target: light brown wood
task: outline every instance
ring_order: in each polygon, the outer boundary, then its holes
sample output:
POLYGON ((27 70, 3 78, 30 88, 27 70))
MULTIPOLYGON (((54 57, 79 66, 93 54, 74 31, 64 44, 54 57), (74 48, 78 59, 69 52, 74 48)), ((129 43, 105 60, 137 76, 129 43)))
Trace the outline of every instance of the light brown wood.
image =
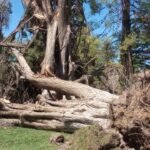
POLYGON ((9 103, 9 104, 5 102, 7 100, 3 99, 0 99, 0 118, 3 119, 8 119, 8 122, 13 123, 13 119, 14 120, 14 124, 22 126, 24 126, 41 129, 45 129, 61 131, 68 132, 74 132, 76 129, 97 123, 103 127, 104 128, 108 128, 111 124, 111 114, 109 110, 109 104, 96 100, 84 101, 80 102, 80 100, 75 100, 72 102, 66 103, 69 101, 55 102, 52 104, 56 103, 56 105, 54 106, 50 105, 43 106, 35 104, 15 104, 9 103), (60 107, 60 103, 62 105, 63 103, 63 107, 60 107))

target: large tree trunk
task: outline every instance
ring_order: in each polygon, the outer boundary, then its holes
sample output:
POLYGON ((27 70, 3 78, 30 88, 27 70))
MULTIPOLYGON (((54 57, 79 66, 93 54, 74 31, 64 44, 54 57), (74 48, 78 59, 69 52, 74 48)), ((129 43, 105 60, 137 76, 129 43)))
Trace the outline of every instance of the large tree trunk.
POLYGON ((54 130, 58 131, 69 132, 73 132, 77 129, 96 123, 100 125, 104 128, 108 128, 111 124, 111 109, 109 109, 109 104, 102 102, 98 100, 82 101, 77 100, 69 102, 67 101, 52 102, 48 101, 49 105, 43 106, 36 104, 28 104, 24 105, 20 104, 7 104, 5 99, 0 99, 0 118, 2 119, 6 119, 7 117, 7 122, 12 124, 13 125, 17 125, 26 127, 30 127, 40 129, 54 130))
POLYGON ((68 52, 68 47, 70 36, 71 31, 69 23, 69 11, 70 7, 67 0, 64 0, 58 1, 58 4, 51 4, 53 3, 47 1, 41 2, 35 0, 36 6, 36 8, 39 10, 37 11, 42 13, 45 18, 47 27, 47 40, 45 54, 44 59, 42 64, 42 68, 41 70, 42 74, 46 74, 52 76, 56 75, 60 78, 64 79, 68 79, 67 78, 69 67, 69 60, 68 62, 69 56, 68 52), (55 10, 54 8, 55 6, 55 10))
POLYGON ((68 60, 69 62, 68 58, 69 60, 68 48, 70 37, 71 30, 70 28, 69 21, 69 17, 70 7, 68 3, 70 3, 66 0, 61 0, 63 1, 58 1, 58 26, 59 42, 61 58, 61 63, 60 65, 62 66, 61 73, 63 79, 66 79, 67 78, 68 70, 70 70, 66 67, 69 67, 68 60))
MULTIPOLYGON (((47 26, 47 40, 45 54, 44 59, 42 63, 41 73, 48 76, 56 76, 62 79, 68 79, 69 63, 69 52, 68 47, 70 38, 71 28, 70 30, 69 19, 69 12, 70 7, 67 0, 63 0, 59 1, 56 3, 55 4, 47 0, 47 1, 40 2, 36 0, 36 4, 42 14, 44 14, 47 26)), ((57 93, 57 98, 60 99, 62 98, 62 93, 57 93)))
MULTIPOLYGON (((120 1, 122 2, 122 44, 126 38, 127 38, 130 33, 131 24, 130 21, 130 0, 124 0, 120 1)), ((124 67, 125 71, 125 76, 126 74, 129 78, 132 73, 133 75, 133 69, 132 54, 131 47, 130 47, 126 50, 121 50, 121 63, 124 67)))
POLYGON ((50 76, 53 76, 54 72, 55 60, 54 54, 55 56, 55 48, 56 38, 57 28, 57 24, 58 24, 56 19, 55 19, 50 23, 48 23, 47 28, 47 37, 46 46, 45 55, 44 59, 42 63, 42 67, 41 71, 43 75, 44 74, 47 72, 50 76))

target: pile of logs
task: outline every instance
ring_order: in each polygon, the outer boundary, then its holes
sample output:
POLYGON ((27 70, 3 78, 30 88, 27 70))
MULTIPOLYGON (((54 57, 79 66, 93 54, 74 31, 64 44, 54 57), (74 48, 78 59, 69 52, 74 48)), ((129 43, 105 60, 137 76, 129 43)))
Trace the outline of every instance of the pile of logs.
POLYGON ((40 129, 44 129, 60 131, 67 132, 74 132, 76 129, 97 123, 103 127, 104 128, 108 128, 111 124, 111 113, 110 104, 96 100, 92 100, 86 101, 77 100, 67 101, 68 100, 58 101, 55 102, 50 100, 48 105, 42 106, 38 104, 17 104, 9 103, 4 99, 0 99, 0 118, 2 119, 6 119, 7 117, 7 122, 11 122, 11 124, 19 126, 30 127, 40 129))

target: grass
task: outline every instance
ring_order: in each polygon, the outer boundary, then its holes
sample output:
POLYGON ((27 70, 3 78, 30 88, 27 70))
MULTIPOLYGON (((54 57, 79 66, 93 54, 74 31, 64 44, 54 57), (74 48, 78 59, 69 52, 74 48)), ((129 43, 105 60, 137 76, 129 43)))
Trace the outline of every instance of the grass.
POLYGON ((110 133, 107 132, 102 129, 99 125, 96 124, 79 130, 78 130, 72 135, 71 139, 71 145, 69 149, 70 150, 105 150, 114 150, 118 148, 115 148, 119 145, 118 138, 112 135, 114 135, 114 134, 110 132, 110 133))
MULTIPOLYGON (((31 129, 25 128, 13 127, 9 127, 7 128, 0 128, 0 150, 57 150, 58 148, 58 146, 49 142, 51 137, 55 135, 57 132, 48 131, 42 130, 31 129)), ((67 138, 65 139, 69 138, 69 135, 67 134, 61 133, 67 138)))

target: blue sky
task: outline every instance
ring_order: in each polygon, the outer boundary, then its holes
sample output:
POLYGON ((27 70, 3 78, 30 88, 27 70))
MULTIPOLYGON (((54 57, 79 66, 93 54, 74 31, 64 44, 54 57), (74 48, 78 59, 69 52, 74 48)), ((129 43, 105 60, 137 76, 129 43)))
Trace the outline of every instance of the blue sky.
POLYGON ((23 15, 24 10, 21 0, 10 0, 10 1, 12 5, 12 14, 10 16, 10 22, 8 28, 4 29, 3 34, 4 32, 5 37, 6 36, 15 29, 18 23, 23 15))
MULTIPOLYGON (((3 32, 5 37, 9 35, 16 27, 18 24, 18 23, 23 15, 24 11, 23 5, 22 4, 22 0, 10 0, 10 1, 12 5, 12 14, 10 16, 10 22, 8 28, 4 29, 3 32)), ((99 24, 101 19, 103 15, 107 14, 106 13, 106 10, 103 11, 102 16, 99 13, 95 14, 96 15, 91 15, 91 12, 89 4, 84 4, 84 10, 86 19, 90 26, 90 24, 91 20, 94 24, 94 22, 98 24, 99 24)), ((105 27, 101 25, 97 28, 92 29, 91 25, 90 27, 92 35, 98 35, 104 31, 105 27)), ((110 32, 108 33, 106 34, 110 36, 112 32, 110 32)))
MULTIPOLYGON (((22 16, 23 16, 24 10, 22 3, 22 0, 10 0, 10 1, 12 5, 12 14, 10 16, 10 22, 8 28, 4 29, 3 32, 5 36, 8 36, 9 34, 10 33, 15 29, 22 16)), ((98 21, 99 16, 95 15, 96 16, 91 16, 91 13, 90 8, 88 4, 85 4, 84 7, 84 9, 86 16, 87 21, 90 21, 92 19, 96 21, 96 20, 98 21)), ((99 31, 98 29, 98 31, 97 34, 99 31)))

